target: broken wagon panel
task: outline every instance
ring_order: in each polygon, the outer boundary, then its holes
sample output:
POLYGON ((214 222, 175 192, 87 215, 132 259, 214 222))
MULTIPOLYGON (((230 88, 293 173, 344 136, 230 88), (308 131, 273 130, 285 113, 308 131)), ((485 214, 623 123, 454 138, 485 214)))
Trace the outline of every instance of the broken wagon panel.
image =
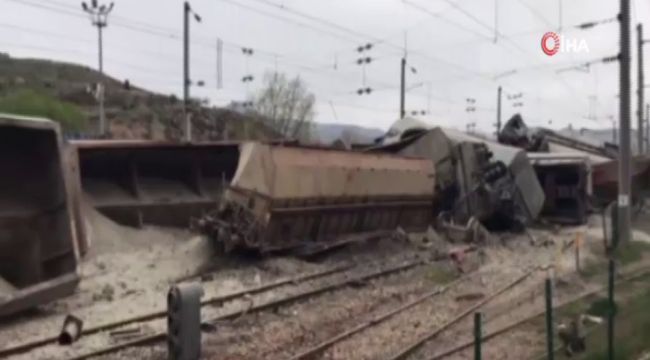
MULTIPOLYGON (((83 200, 113 220, 124 225, 139 226, 145 224, 186 227, 190 224, 190 219, 214 207, 223 190, 234 174, 238 159, 238 144, 233 142, 194 143, 190 144, 143 140, 85 140, 71 142, 72 154, 78 167, 77 179, 83 193, 83 200)), ((78 223, 83 225, 83 218, 79 216, 78 223)))

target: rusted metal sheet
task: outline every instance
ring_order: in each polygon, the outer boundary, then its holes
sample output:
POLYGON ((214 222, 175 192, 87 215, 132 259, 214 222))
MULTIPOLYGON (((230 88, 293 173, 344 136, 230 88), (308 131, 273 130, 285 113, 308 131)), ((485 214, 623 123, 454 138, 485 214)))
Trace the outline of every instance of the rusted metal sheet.
POLYGON ((76 246, 75 233, 72 225, 70 188, 62 158, 62 144, 58 125, 48 120, 0 114, 0 164, 3 174, 0 178, 0 277, 4 285, 0 290, 0 316, 6 315, 38 305, 72 293, 78 281, 76 268, 79 251, 76 246))
POLYGON ((406 229, 423 229, 432 221, 432 203, 435 184, 433 165, 429 160, 393 156, 384 154, 366 154, 336 150, 266 145, 258 143, 246 143, 241 146, 240 162, 235 175, 225 194, 219 211, 203 218, 198 225, 227 250, 237 247, 253 248, 262 251, 270 251, 300 246, 306 243, 330 241, 341 235, 371 231, 394 229, 400 226, 406 229))
MULTIPOLYGON (((83 200, 114 220, 125 225, 139 226, 145 223, 170 226, 188 227, 192 217, 200 216, 203 212, 214 207, 224 188, 230 181, 236 169, 239 156, 238 143, 233 142, 201 143, 178 143, 147 141, 102 141, 70 141, 71 166, 77 165, 76 181, 83 194, 83 200)), ((78 224, 83 224, 83 218, 79 213, 78 224)))

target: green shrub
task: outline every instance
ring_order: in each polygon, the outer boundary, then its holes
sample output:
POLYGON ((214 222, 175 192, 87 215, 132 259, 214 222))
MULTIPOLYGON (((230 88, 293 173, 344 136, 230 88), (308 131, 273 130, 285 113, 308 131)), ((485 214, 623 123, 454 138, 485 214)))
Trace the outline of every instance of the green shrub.
POLYGON ((71 131, 77 131, 82 130, 86 127, 87 121, 86 117, 82 111, 74 104, 60 101, 52 96, 37 92, 32 90, 25 89, 0 97, 0 112, 29 116, 44 117, 57 122, 61 125, 64 130, 71 131))

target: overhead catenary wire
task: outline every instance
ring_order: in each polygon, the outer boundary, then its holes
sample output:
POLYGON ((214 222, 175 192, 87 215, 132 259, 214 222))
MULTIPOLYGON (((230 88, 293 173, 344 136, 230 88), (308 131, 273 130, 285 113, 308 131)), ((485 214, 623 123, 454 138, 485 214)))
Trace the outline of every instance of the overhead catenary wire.
MULTIPOLYGON (((129 63, 111 57, 107 57, 112 63, 116 63, 133 69, 138 71, 138 77, 148 78, 146 82, 150 84, 153 79, 158 84, 168 86, 173 86, 182 85, 182 80, 180 76, 169 80, 168 71, 160 70, 156 70, 146 66, 129 63), (164 82, 160 80, 164 78, 164 82)), ((88 50, 70 49, 59 47, 49 47, 14 43, 0 42, 1 45, 55 53, 73 53, 91 56, 96 54, 92 51, 88 50)), ((380 112, 394 112, 394 110, 384 109, 368 106, 354 104, 335 102, 335 104, 380 112)), ((225 82, 231 84, 238 84, 239 82, 234 79, 226 79, 225 82)), ((323 95, 331 97, 332 92, 322 91, 317 91, 323 95)), ((378 88, 381 90, 395 87, 396 86, 384 84, 385 88, 378 88)), ((343 95, 340 92, 337 96, 343 95)), ((200 74, 198 77, 201 78, 200 74)))
MULTIPOLYGON (((403 51, 403 46, 374 35, 365 34, 354 29, 349 29, 333 21, 289 8, 289 11, 270 0, 246 0, 252 4, 258 4, 263 6, 250 6, 266 13, 260 15, 281 17, 285 19, 278 21, 308 23, 317 28, 316 32, 333 32, 346 37, 351 41, 341 40, 347 43, 356 45, 367 42, 384 45, 380 48, 386 52, 376 57, 386 59, 396 57, 403 51), (280 12, 290 15, 286 16, 280 12)), ((331 64, 322 65, 327 62, 313 64, 309 61, 293 60, 285 54, 256 48, 256 55, 252 60, 275 65, 276 62, 286 68, 295 69, 298 73, 307 72, 316 76, 340 80, 340 84, 348 84, 348 74, 342 73, 340 69, 335 70, 331 69, 331 64)), ((459 80, 494 82, 493 74, 481 72, 474 69, 468 69, 458 64, 431 56, 427 52, 416 49, 411 49, 412 61, 420 61, 423 68, 433 68, 437 64, 447 64, 453 72, 443 74, 444 78, 458 73, 463 75, 455 77, 459 80)), ((163 39, 173 39, 180 40, 177 29, 148 23, 121 16, 115 16, 113 26, 159 37, 163 39)), ((34 0, 5 0, 42 8, 48 11, 53 11, 86 19, 77 7, 57 0, 41 3, 34 0)), ((215 49, 215 38, 200 37, 191 42, 205 48, 215 49)), ((230 40, 224 40, 224 52, 231 54, 240 51, 241 45, 230 40)), ((541 66, 523 66, 518 73, 525 71, 535 71, 552 70, 556 68, 542 63, 541 66)), ((473 41, 491 41, 492 37, 476 32, 477 39, 473 41)), ((556 75, 554 80, 568 87, 572 87, 562 78, 556 75)), ((448 2, 448 9, 456 9, 460 4, 448 2)), ((387 85, 383 87, 378 83, 377 91, 391 90, 387 85)), ((514 34, 504 34, 497 30, 499 36, 510 38, 514 34)), ((204 62, 214 69, 214 59, 204 62)), ((596 22, 604 24, 612 21, 612 19, 604 19, 596 22)), ((452 18, 441 15, 444 23, 452 18)), ((368 79, 369 82, 380 83, 379 79, 368 79)), ((348 46, 352 54, 356 46, 348 46)), ((495 30, 495 26, 486 25, 488 29, 495 30)), ((165 61, 172 61, 170 56, 165 57, 165 61)), ((429 76, 424 80, 431 81, 433 77, 429 76)), ((348 64, 344 59, 340 64, 348 64)), ((472 30, 472 26, 464 26, 472 30)), ((572 88, 572 93, 577 93, 572 88)))
MULTIPOLYGON (((425 7, 414 2, 409 0, 403 0, 403 3, 419 11, 428 15, 433 18, 437 19, 455 27, 475 35, 479 38, 486 40, 492 40, 492 38, 482 33, 468 27, 460 24, 443 16, 442 17, 442 13, 433 12, 425 7)), ((448 6, 453 7, 451 4, 448 6)))
MULTIPOLYGON (((164 28, 119 16, 116 16, 112 26, 169 40, 182 41, 182 35, 178 29, 164 28)), ((56 2, 52 4, 44 4, 36 2, 32 0, 4 0, 36 8, 78 18, 86 19, 86 17, 78 11, 64 4, 56 2)), ((203 47, 214 49, 215 47, 214 39, 209 39, 199 35, 190 41, 191 44, 203 47)), ((285 58, 287 56, 263 49, 256 48, 257 54, 274 58, 285 58)), ((223 39, 225 47, 238 50, 245 45, 223 39)))
MULTIPOLYGON (((126 29, 163 38, 181 41, 181 36, 172 29, 164 28, 147 24, 142 22, 137 22, 135 27, 131 22, 134 20, 128 20, 123 17, 116 17, 115 26, 122 27, 126 29)), ((289 61, 277 60, 284 58, 282 54, 256 49, 256 53, 272 58, 274 62, 277 61, 301 69, 311 71, 327 70, 327 66, 310 66, 289 61)), ((47 6, 30 0, 5 0, 41 8, 47 10, 77 17, 85 17, 69 7, 57 8, 51 5, 47 6)), ((433 61, 449 65, 461 72, 468 69, 459 68, 458 65, 424 54, 418 51, 411 51, 412 55, 422 57, 427 60, 433 61)), ((229 51, 238 51, 243 45, 224 40, 224 50, 229 51)), ((190 41, 194 44, 205 47, 215 48, 214 40, 207 43, 202 39, 190 41)), ((486 75, 470 70, 471 75, 481 78, 488 78, 486 75)), ((400 46, 393 44, 388 44, 395 49, 401 50, 400 46)), ((52 4, 58 4, 62 6, 68 5, 56 1, 52 4)), ((357 36, 368 36, 358 32, 357 36)), ((392 56, 387 55, 383 58, 388 58, 392 56)), ((384 40, 377 39, 381 42, 384 40)), ((268 15, 273 17, 273 14, 268 15)))
MULTIPOLYGON (((257 58, 259 60, 269 62, 278 62, 285 65, 314 73, 320 72, 324 74, 326 71, 328 77, 334 76, 343 79, 348 79, 346 74, 338 74, 321 67, 314 67, 303 64, 286 61, 278 60, 278 54, 274 55, 273 59, 265 60, 257 58)), ((47 10, 78 17, 85 17, 70 11, 59 9, 49 6, 41 6, 41 4, 35 4, 28 0, 6 0, 31 5, 47 10)), ((136 27, 127 27, 127 29, 165 38, 174 39, 180 41, 180 37, 175 34, 169 34, 158 32, 151 32, 147 30, 136 27)), ((224 46, 224 51, 232 53, 239 53, 240 47, 229 42, 224 41, 225 45, 231 45, 227 47, 224 46)), ((200 42, 190 42, 199 45, 207 46, 211 48, 215 48, 217 44, 211 44, 207 45, 200 42)), ((170 54, 166 54, 162 57, 160 53, 152 54, 158 56, 158 58, 169 59, 170 54)), ((376 58, 381 59, 388 58, 388 56, 376 58)), ((205 62, 205 65, 209 63, 212 67, 212 62, 205 62)), ((119 23, 118 26, 123 26, 124 24, 119 23)), ((149 70, 143 66, 144 71, 149 70)), ((135 50, 141 52, 143 50, 135 50)))
MULTIPOLYGON (((458 71, 464 73, 468 73, 478 77, 481 77, 487 79, 489 77, 474 70, 466 68, 457 64, 431 55, 420 50, 415 51, 409 51, 409 54, 420 57, 429 61, 445 65, 458 71)), ((379 38, 375 36, 355 31, 353 32, 360 37, 363 36, 363 38, 360 38, 354 42, 365 41, 371 41, 380 42, 384 45, 397 51, 402 52, 404 51, 404 47, 379 38)), ((259 9, 250 6, 242 5, 231 0, 221 0, 219 1, 230 3, 236 6, 243 7, 251 11, 260 12, 259 9)), ((313 21, 313 18, 319 18, 314 16, 295 11, 292 12, 295 14, 313 21)), ((286 6, 280 7, 285 11, 292 11, 292 9, 286 6)), ((271 17, 277 17, 278 15, 265 12, 264 13, 271 17)), ((326 21, 328 23, 332 22, 326 21)))
POLYGON ((555 27, 556 26, 543 15, 534 7, 526 2, 526 0, 518 0, 518 2, 530 12, 538 19, 546 25, 551 29, 555 27))
MULTIPOLYGON (((481 20, 465 9, 458 4, 453 2, 450 0, 444 0, 445 2, 450 4, 457 10, 478 24, 486 28, 491 31, 495 30, 491 26, 485 23, 481 20)), ((497 31, 496 34, 504 40, 523 54, 529 56, 531 55, 526 49, 522 47, 510 38, 504 35, 497 31)), ((553 77, 566 88, 575 96, 579 98, 577 93, 575 89, 571 85, 566 82, 566 80, 559 76, 553 77)))

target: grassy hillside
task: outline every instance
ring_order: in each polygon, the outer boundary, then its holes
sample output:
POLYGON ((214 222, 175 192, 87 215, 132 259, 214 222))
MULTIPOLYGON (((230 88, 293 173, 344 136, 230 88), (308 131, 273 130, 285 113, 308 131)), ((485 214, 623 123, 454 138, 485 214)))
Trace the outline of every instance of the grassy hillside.
POLYGON ((14 92, 8 93, 0 96, 0 112, 35 116, 48 118, 56 121, 60 123, 64 131, 80 132, 87 128, 87 118, 83 111, 77 106, 71 103, 60 101, 51 95, 39 92, 29 89, 21 89, 14 92))
MULTIPOLYGON (((0 111, 29 115, 43 116, 59 122, 68 133, 96 134, 98 120, 97 103, 91 91, 92 85, 102 79, 106 90, 105 107, 111 138, 133 138, 178 140, 182 138, 184 128, 182 103, 176 96, 153 93, 107 76, 102 77, 98 72, 85 66, 39 59, 16 59, 0 52, 0 111)), ((250 138, 255 139, 267 139, 276 137, 275 133, 258 120, 227 109, 219 109, 203 106, 194 100, 191 105, 193 116, 193 138, 197 141, 250 138)))

